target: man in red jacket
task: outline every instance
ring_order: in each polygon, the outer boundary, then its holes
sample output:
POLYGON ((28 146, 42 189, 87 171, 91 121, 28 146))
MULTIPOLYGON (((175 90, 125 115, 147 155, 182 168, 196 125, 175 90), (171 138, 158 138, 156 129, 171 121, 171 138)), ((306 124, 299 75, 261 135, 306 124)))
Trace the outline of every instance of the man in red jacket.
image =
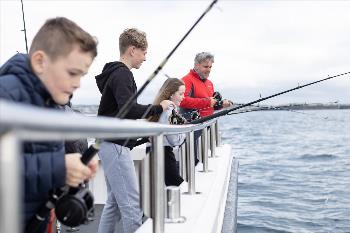
MULTIPOLYGON (((186 119, 190 119, 191 112, 197 109, 201 117, 205 117, 213 114, 214 110, 231 106, 232 102, 228 100, 222 100, 222 104, 220 103, 218 107, 217 100, 213 97, 214 91, 214 87, 212 83, 208 78, 214 61, 214 56, 207 52, 202 52, 197 54, 194 60, 194 68, 190 70, 188 74, 182 78, 185 84, 186 89, 184 94, 185 96, 180 105, 181 109, 181 112, 186 119)), ((194 143, 195 163, 198 164, 198 139, 201 134, 201 130, 194 132, 194 143)))
MULTIPOLYGON (((214 111, 214 107, 217 103, 217 100, 213 96, 214 92, 214 88, 212 82, 208 79, 212 66, 214 62, 214 56, 207 52, 202 52, 197 54, 194 60, 194 68, 190 70, 188 74, 182 78, 186 86, 185 97, 181 103, 182 112, 186 118, 190 118, 188 116, 194 109, 198 110, 201 117, 212 115, 214 111)), ((231 106, 233 104, 227 100, 223 100, 222 105, 223 108, 231 106)))

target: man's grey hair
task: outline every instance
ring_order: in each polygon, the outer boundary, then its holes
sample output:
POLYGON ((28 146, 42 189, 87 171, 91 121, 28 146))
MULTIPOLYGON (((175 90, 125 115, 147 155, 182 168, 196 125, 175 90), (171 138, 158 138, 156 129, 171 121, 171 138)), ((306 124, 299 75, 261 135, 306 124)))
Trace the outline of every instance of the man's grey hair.
POLYGON ((213 62, 214 62, 214 55, 210 54, 212 53, 206 52, 203 52, 199 53, 196 55, 194 60, 195 64, 199 64, 205 61, 210 60, 213 62))

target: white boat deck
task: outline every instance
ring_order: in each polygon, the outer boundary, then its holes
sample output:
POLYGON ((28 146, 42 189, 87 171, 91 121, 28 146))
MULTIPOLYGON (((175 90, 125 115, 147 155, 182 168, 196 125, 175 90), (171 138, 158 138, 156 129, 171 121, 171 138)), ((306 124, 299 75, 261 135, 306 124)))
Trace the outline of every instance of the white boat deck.
MULTIPOLYGON (((197 233, 206 233, 221 232, 229 181, 232 160, 231 149, 230 145, 223 145, 216 148, 216 158, 209 157, 209 168, 210 172, 204 173, 199 171, 203 169, 200 163, 196 168, 196 191, 201 193, 200 194, 192 195, 184 194, 187 190, 187 184, 185 181, 181 186, 181 216, 184 216, 187 220, 183 223, 165 223, 165 233, 197 233)), ((149 219, 138 229, 137 233, 148 233, 152 232, 152 220, 149 219)))

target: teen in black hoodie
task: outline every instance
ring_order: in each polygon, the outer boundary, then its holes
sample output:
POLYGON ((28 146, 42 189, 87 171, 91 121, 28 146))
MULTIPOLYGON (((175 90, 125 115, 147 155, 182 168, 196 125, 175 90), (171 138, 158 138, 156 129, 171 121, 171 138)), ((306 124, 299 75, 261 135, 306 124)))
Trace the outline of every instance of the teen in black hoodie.
MULTIPOLYGON (((135 170, 133 161, 130 155, 130 150, 135 144, 136 140, 127 140, 128 144, 125 145, 125 140, 110 140, 102 142, 99 154, 106 178, 107 192, 107 200, 102 213, 98 231, 98 233, 112 233, 116 229, 115 224, 119 225, 118 229, 122 228, 122 232, 127 233, 134 233, 142 223, 142 211, 140 207, 139 194, 135 170)), ((98 112, 99 116, 115 117, 123 106, 137 91, 137 89, 131 69, 134 68, 138 69, 145 60, 145 56, 147 52, 147 42, 145 33, 135 29, 126 29, 119 37, 120 61, 108 63, 104 66, 102 73, 96 77, 96 83, 102 95, 98 112)), ((164 100, 158 105, 141 105, 135 100, 125 118, 130 119, 138 119, 142 117, 147 117, 155 114, 159 115, 173 103, 168 100, 164 100), (149 110, 148 114, 144 113, 149 110)))
MULTIPOLYGON (((132 96, 137 92, 137 87, 132 73, 128 67, 122 62, 118 61, 106 63, 104 67, 101 74, 96 76, 96 82, 99 89, 102 95, 98 111, 98 115, 101 116, 116 117, 116 116, 121 108, 128 100, 132 96)), ((128 113, 125 117, 125 119, 138 119, 142 118, 145 112, 149 109, 149 111, 146 117, 154 115, 160 115, 163 111, 163 107, 160 105, 144 105, 138 104, 136 100, 132 102, 133 105, 128 113)), ((135 146, 136 140, 130 139, 128 140, 107 140, 120 145, 128 144, 124 145, 131 149, 135 146)))

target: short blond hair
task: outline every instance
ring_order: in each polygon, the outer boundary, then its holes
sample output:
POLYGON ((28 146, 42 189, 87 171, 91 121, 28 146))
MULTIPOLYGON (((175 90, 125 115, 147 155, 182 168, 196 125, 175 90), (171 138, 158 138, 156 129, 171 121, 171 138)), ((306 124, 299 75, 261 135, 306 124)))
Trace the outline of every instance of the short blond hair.
POLYGON ((29 53, 30 56, 35 52, 39 50, 43 51, 53 60, 60 56, 64 56, 69 54, 72 50, 73 46, 77 46, 84 52, 90 53, 93 59, 97 56, 97 40, 72 21, 64 17, 58 17, 47 20, 45 23, 39 30, 35 36, 31 45, 29 53))
POLYGON ((131 28, 129 29, 125 29, 119 38, 119 46, 120 54, 124 54, 126 52, 127 48, 131 46, 135 46, 137 48, 144 50, 146 50, 148 46, 146 35, 146 33, 135 28, 131 28))

